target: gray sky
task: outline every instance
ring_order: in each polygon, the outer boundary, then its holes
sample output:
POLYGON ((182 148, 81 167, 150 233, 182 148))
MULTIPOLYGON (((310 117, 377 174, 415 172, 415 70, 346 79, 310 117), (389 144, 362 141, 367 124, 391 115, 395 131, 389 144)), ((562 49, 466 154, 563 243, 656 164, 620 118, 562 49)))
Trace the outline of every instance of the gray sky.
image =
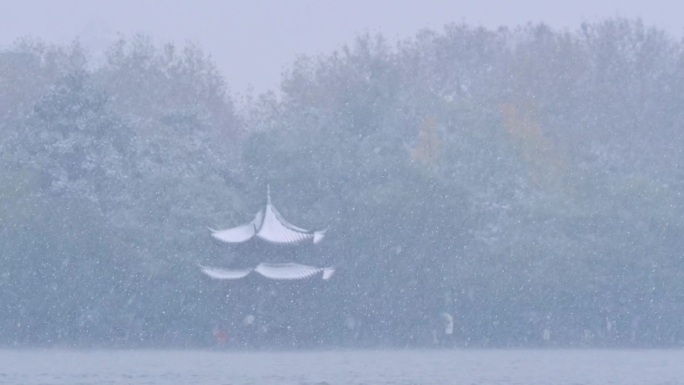
POLYGON ((138 33, 150 34, 157 42, 196 43, 211 55, 223 73, 233 93, 244 92, 250 85, 258 92, 278 87, 281 72, 300 54, 312 55, 330 52, 345 43, 351 42, 357 34, 365 31, 381 33, 392 40, 410 37, 423 27, 438 29, 450 22, 461 22, 489 27, 510 26, 542 21, 556 28, 574 28, 584 21, 594 21, 609 17, 640 17, 646 24, 659 26, 679 38, 684 30, 684 1, 666 0, 635 1, 579 0, 559 2, 548 0, 451 0, 376 0, 342 0, 338 1, 284 0, 219 1, 215 0, 180 1, 120 0, 93 1, 83 0, 0 0, 0 47, 6 47, 21 36, 39 37, 49 42, 65 43, 82 36, 85 46, 95 47, 102 46, 119 33, 129 36, 138 33))

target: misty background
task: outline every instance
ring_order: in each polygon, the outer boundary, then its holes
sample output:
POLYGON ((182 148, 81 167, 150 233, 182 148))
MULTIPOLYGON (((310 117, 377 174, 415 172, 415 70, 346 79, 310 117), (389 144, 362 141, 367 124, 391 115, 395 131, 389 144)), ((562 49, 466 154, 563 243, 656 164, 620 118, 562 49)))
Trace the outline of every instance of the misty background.
POLYGON ((448 23, 461 23, 495 29, 501 26, 515 26, 542 22, 554 28, 575 30, 582 22, 595 22, 608 18, 639 18, 647 25, 655 25, 677 38, 681 37, 684 30, 680 15, 683 6, 679 0, 652 0, 647 3, 637 0, 578 0, 553 4, 540 0, 521 0, 513 4, 503 0, 481 0, 476 2, 461 0, 427 0, 417 3, 411 0, 377 1, 350 0, 341 2, 332 1, 298 0, 283 2, 264 0, 207 0, 199 2, 176 0, 162 1, 148 0, 138 1, 30 0, 22 1, 0 0, 0 47, 9 48, 18 37, 31 36, 62 45, 69 44, 76 38, 98 61, 110 45, 122 36, 147 35, 158 44, 172 42, 180 46, 190 43, 200 46, 216 65, 234 96, 245 93, 251 88, 256 94, 279 88, 282 72, 288 69, 298 55, 326 55, 364 33, 381 34, 391 42, 409 38, 423 28, 438 30, 448 23))
MULTIPOLYGON (((339 34, 339 43, 313 43, 283 60, 274 46, 259 53, 228 45, 221 47, 142 29, 143 34, 111 34, 97 21, 86 35, 38 23, 33 37, 4 36, 0 56, 0 244, 0 344, 7 346, 216 346, 218 331, 228 333, 227 347, 412 346, 681 346, 684 339, 684 267, 682 234, 684 53, 676 25, 617 15, 546 23, 501 23, 496 19, 470 20, 434 7, 446 20, 430 19, 407 32, 377 23, 339 34), (283 248, 254 242, 238 245, 219 244, 209 236, 206 226, 223 228, 246 222, 264 203, 267 184, 283 217, 306 228, 331 228, 322 244, 283 248), (201 274, 196 264, 226 266, 266 260, 339 266, 331 281, 274 282, 256 277, 234 282, 214 281, 201 274), (453 317, 453 332, 446 332, 444 313, 453 317)), ((235 33, 246 47, 259 47, 257 35, 235 33)), ((260 32, 277 44, 287 34, 273 28, 260 32)), ((131 11, 121 18, 134 21, 149 13, 131 11)), ((198 7, 210 21, 224 13, 198 7)), ((176 3, 168 12, 182 19, 184 7, 176 3)), ((184 25, 203 27, 202 18, 184 25)), ((295 5, 317 10, 312 2, 295 5)))

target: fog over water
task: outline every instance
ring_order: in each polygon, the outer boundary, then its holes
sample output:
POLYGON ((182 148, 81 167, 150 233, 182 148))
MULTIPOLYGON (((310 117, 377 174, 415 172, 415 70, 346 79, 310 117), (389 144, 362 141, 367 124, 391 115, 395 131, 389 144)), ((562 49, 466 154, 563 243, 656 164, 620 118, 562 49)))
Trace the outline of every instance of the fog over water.
POLYGON ((158 385, 188 383, 200 385, 211 384, 343 385, 352 384, 396 385, 437 384, 512 385, 516 384, 537 385, 665 385, 681 383, 684 373, 681 363, 684 353, 680 351, 544 350, 493 351, 489 350, 447 351, 434 350, 402 351, 273 352, 232 353, 228 352, 143 350, 135 351, 49 351, 0 351, 0 383, 33 385, 102 384, 151 384, 158 385))

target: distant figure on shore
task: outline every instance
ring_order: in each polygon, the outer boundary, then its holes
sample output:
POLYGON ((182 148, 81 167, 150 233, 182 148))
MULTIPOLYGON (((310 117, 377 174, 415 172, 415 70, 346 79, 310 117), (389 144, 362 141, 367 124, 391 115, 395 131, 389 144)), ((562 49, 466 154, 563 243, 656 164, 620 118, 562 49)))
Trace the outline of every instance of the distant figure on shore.
POLYGON ((225 329, 219 328, 217 325, 213 330, 213 335, 218 346, 222 347, 227 345, 229 341, 229 337, 228 333, 225 329))
POLYGON ((432 330, 432 341, 433 345, 440 345, 446 342, 453 335, 454 331, 454 321, 453 317, 450 313, 446 312, 441 312, 439 315, 439 326, 435 326, 432 330))

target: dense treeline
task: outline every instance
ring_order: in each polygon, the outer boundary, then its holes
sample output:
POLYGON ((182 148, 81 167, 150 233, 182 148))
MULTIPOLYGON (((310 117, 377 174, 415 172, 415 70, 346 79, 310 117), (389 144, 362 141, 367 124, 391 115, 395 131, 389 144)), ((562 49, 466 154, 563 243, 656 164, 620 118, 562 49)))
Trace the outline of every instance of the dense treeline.
POLYGON ((540 346, 678 346, 684 342, 684 315, 683 200, 684 46, 661 31, 630 20, 611 20, 556 32, 543 25, 493 30, 454 24, 393 45, 376 36, 364 36, 326 57, 297 59, 283 78, 279 94, 262 94, 238 112, 211 60, 196 48, 155 47, 142 37, 112 45, 104 62, 94 66, 79 46, 55 47, 26 41, 0 53, 0 203, 1 207, 0 344, 123 345, 205 345, 215 343, 211 332, 226 329, 234 346, 540 346), (322 244, 280 248, 255 242, 232 246, 212 241, 204 226, 225 227, 244 222, 264 203, 267 183, 280 212, 299 226, 331 229, 322 244), (226 266, 266 259, 339 266, 333 280, 278 283, 254 278, 233 282, 214 282, 199 273, 196 263, 226 266), (446 334, 443 312, 454 316, 454 334, 446 334))

